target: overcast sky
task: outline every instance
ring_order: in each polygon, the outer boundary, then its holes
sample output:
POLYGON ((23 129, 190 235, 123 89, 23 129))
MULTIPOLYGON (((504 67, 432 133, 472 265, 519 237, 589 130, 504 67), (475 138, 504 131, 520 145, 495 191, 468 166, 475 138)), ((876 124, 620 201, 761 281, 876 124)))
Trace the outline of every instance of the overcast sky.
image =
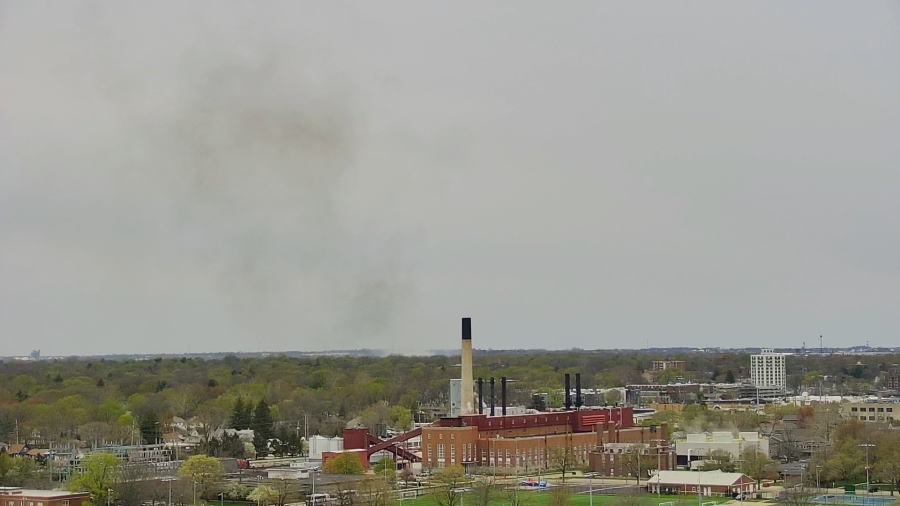
POLYGON ((39 347, 45 355, 374 348, 405 352, 458 346, 460 316, 472 316, 476 348, 642 348, 648 346, 807 346, 864 344, 897 346, 900 335, 900 5, 896 2, 328 2, 47 2, 22 0, 0 6, 0 355, 23 354, 39 347))

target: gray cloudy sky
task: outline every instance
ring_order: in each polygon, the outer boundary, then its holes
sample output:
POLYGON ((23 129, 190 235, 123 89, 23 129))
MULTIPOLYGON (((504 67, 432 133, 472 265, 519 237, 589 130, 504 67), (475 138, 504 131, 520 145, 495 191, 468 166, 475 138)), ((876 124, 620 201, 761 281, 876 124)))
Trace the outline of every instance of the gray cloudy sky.
POLYGON ((0 356, 41 348, 45 354, 324 349, 380 346, 400 352, 457 346, 460 316, 473 316, 476 348, 800 345, 824 334, 826 345, 897 345, 900 320, 900 4, 893 2, 294 2, 46 2, 0 2, 0 356))

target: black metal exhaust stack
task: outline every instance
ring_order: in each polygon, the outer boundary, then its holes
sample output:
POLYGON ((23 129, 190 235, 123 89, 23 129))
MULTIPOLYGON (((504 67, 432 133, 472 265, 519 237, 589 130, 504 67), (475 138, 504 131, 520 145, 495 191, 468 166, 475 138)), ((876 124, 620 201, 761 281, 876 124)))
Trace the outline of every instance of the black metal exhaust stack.
POLYGON ((494 377, 490 377, 490 416, 495 416, 495 391, 494 387, 495 385, 495 381, 494 377))
POLYGON ((502 415, 506 417, 507 411, 507 377, 501 377, 501 397, 502 415))
POLYGON ((567 411, 571 410, 571 391, 570 374, 566 373, 564 377, 565 387, 565 410, 567 411))
POLYGON ((483 390, 484 382, 483 378, 479 377, 477 381, 478 391, 478 414, 483 414, 483 390))

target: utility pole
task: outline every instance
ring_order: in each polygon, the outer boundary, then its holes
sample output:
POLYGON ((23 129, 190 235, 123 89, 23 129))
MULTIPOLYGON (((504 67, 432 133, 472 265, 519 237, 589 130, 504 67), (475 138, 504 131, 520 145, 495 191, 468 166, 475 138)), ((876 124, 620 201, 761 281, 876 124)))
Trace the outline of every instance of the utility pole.
MULTIPOLYGON (((657 494, 658 500, 660 500, 661 494, 660 490, 661 470, 661 450, 663 447, 660 443, 668 441, 661 439, 654 439, 650 441, 656 443, 657 461, 657 494)), ((668 448, 668 446, 665 447, 668 448)))

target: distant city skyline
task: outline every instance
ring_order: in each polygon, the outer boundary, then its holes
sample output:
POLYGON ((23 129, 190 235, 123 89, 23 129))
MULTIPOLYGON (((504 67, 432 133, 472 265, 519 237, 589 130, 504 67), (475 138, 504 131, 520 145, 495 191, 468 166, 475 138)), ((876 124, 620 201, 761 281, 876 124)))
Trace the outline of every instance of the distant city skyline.
POLYGON ((653 4, 583 1, 563 2, 298 2, 232 3, 206 2, 6 2, 0 5, 0 334, 4 355, 26 355, 35 348, 60 356, 229 350, 452 349, 459 345, 459 317, 471 316, 476 349, 593 349, 667 347, 817 346, 820 333, 828 346, 900 343, 900 197, 900 4, 893 2, 687 2, 653 4))

